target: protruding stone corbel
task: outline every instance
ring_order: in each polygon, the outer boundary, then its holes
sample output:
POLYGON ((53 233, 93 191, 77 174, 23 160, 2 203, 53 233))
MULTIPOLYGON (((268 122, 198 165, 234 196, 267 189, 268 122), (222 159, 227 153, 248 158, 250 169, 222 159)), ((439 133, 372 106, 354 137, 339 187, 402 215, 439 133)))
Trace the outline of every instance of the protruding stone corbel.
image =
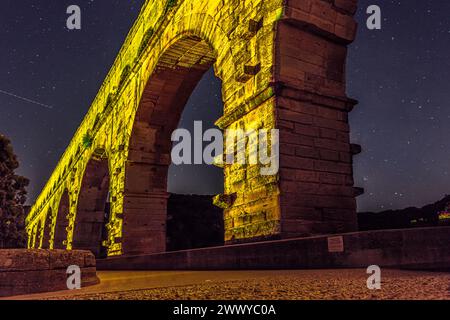
POLYGON ((364 194, 365 192, 364 188, 359 187, 355 187, 353 188, 354 190, 354 196, 357 197, 358 197, 364 194))
POLYGON ((261 18, 258 20, 254 19, 250 19, 249 22, 249 33, 253 34, 251 35, 256 35, 257 32, 261 29, 263 28, 264 22, 263 18, 261 18))
POLYGON ((258 18, 254 18, 249 20, 248 24, 248 28, 245 29, 241 31, 241 32, 238 36, 240 39, 248 41, 256 35, 261 28, 262 30, 263 24, 263 18, 257 19, 258 18))
POLYGON ((218 207, 223 209, 227 209, 231 207, 234 203, 237 197, 237 194, 235 193, 231 193, 233 194, 222 194, 216 195, 213 199, 213 204, 218 207))
POLYGON ((348 112, 352 112, 354 110, 355 106, 359 104, 359 101, 355 99, 351 98, 346 98, 346 107, 348 111, 348 112))
POLYGON ((248 64, 243 66, 242 71, 243 72, 237 75, 236 76, 236 81, 239 82, 244 83, 246 82, 259 73, 261 69, 261 64, 259 63, 254 65, 250 65, 248 64))
POLYGON ((353 144, 349 145, 351 146, 351 152, 353 155, 357 155, 361 153, 362 152, 362 148, 361 145, 357 144, 353 144))

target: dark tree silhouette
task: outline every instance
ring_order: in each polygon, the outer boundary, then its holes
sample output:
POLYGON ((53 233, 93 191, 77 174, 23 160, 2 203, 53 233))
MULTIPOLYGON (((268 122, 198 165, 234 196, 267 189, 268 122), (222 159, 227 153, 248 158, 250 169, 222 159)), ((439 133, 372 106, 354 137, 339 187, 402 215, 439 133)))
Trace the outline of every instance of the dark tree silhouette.
POLYGON ((0 133, 0 248, 18 248, 25 247, 26 241, 24 204, 26 200, 26 187, 29 183, 29 180, 16 174, 15 170, 20 166, 16 156, 13 151, 13 148, 9 139, 0 133))

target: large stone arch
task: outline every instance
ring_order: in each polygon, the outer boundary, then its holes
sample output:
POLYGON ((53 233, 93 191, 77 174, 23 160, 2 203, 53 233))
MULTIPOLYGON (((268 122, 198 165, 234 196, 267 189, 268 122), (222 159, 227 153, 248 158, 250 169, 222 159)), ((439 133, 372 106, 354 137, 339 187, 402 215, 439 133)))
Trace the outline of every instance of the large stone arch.
POLYGON ((69 190, 65 189, 62 194, 59 201, 57 208, 56 215, 54 219, 53 231, 52 244, 52 249, 66 249, 67 247, 68 232, 70 211, 70 197, 69 190))
POLYGON ((138 107, 130 140, 127 163, 125 169, 125 178, 123 226, 123 250, 128 253, 157 252, 165 251, 166 238, 167 190, 167 174, 170 163, 171 141, 171 135, 176 128, 186 103, 203 74, 212 66, 215 60, 214 51, 207 42, 196 36, 183 33, 183 37, 177 37, 177 42, 171 42, 171 47, 166 50, 148 81, 138 107))
POLYGON ((36 234, 35 247, 38 249, 42 248, 43 243, 44 231, 45 225, 45 221, 44 219, 40 219, 37 224, 36 229, 36 234))
MULTIPOLYGON (((137 71, 138 89, 139 93, 128 124, 129 140, 125 141, 126 163, 123 158, 115 162, 121 171, 114 185, 123 185, 122 193, 117 195, 112 206, 109 240, 109 246, 111 255, 119 248, 121 253, 130 254, 160 252, 165 251, 167 196, 166 188, 167 178, 167 168, 170 162, 170 135, 175 128, 185 104, 195 86, 206 71, 214 64, 216 75, 222 80, 225 109, 232 110, 244 98, 237 96, 236 88, 251 76, 245 74, 246 68, 242 65, 235 67, 246 58, 241 52, 240 62, 233 50, 240 50, 236 41, 232 41, 227 33, 211 15, 205 12, 193 13, 183 5, 174 15, 159 37, 160 42, 148 53, 152 56, 147 58, 137 71), (152 159, 147 157, 150 150, 140 150, 139 143, 145 143, 144 137, 137 143, 135 137, 150 134, 146 139, 159 139, 165 143, 158 146, 147 141, 147 147, 158 147, 152 159), (165 96, 166 101, 175 98, 175 92, 182 95, 177 97, 175 105, 171 105, 172 100, 155 103, 148 99, 151 95, 165 96), (190 45, 201 46, 196 50, 207 60, 197 64, 195 52, 190 52, 190 45), (164 77, 169 83, 165 93, 161 87, 164 85, 164 77), (152 119, 144 111, 156 111, 152 119), (163 125, 165 130, 155 130, 154 125, 163 125), (149 122, 153 122, 153 129, 149 126, 149 122), (178 58, 177 64, 172 60, 178 58)), ((268 87, 271 77, 267 65, 259 75, 268 87)), ((273 116, 272 122, 267 124, 267 128, 274 128, 273 116)))
POLYGON ((223 129, 280 129, 280 171, 273 176, 260 176, 258 166, 228 165, 224 167, 225 181, 224 194, 216 196, 216 203, 224 209, 225 243, 231 243, 334 233, 356 230, 355 198, 361 190, 353 188, 352 156, 361 149, 350 143, 348 114, 357 102, 347 97, 345 91, 345 64, 347 45, 354 40, 356 26, 353 16, 356 10, 356 0, 262 0, 229 2, 201 0, 148 0, 145 4, 125 43, 90 109, 27 218, 30 246, 34 245, 37 221, 43 217, 64 188, 70 187, 66 248, 71 250, 76 223, 76 214, 84 172, 92 155, 99 149, 108 153, 111 203, 111 216, 107 225, 108 239, 103 242, 110 256, 116 255, 165 251, 161 239, 165 226, 164 218, 166 202, 165 179, 169 144, 148 143, 149 136, 165 142, 176 118, 167 111, 177 114, 193 85, 201 75, 203 68, 188 44, 198 43, 208 66, 213 58, 216 75, 221 78, 223 86, 224 114, 216 123, 223 129), (179 100, 170 99, 181 92, 179 100), (149 93, 157 92, 157 100, 149 93), (146 212, 150 208, 154 209, 153 214, 146 212), (169 75, 172 81, 163 81, 169 75))
POLYGON ((102 242, 107 240, 106 231, 106 227, 109 217, 109 209, 108 205, 109 201, 108 197, 110 188, 110 171, 107 157, 102 157, 92 156, 86 166, 78 195, 73 226, 73 231, 71 239, 71 249, 91 250, 96 257, 106 256, 102 242))
POLYGON ((51 233, 52 228, 53 212, 51 208, 49 208, 47 214, 46 214, 44 219, 45 222, 43 230, 43 235, 42 246, 40 246, 44 249, 49 249, 50 247, 51 233))
POLYGON ((37 229, 37 225, 36 225, 31 228, 31 248, 36 248, 37 229))

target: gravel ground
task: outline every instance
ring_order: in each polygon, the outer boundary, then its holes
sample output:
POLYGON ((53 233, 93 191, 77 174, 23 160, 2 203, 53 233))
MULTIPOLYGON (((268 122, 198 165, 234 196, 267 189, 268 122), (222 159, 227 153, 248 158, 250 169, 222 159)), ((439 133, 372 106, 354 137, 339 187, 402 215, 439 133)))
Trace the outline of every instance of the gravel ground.
POLYGON ((271 272, 270 276, 236 281, 205 281, 201 284, 148 289, 121 291, 70 296, 55 297, 52 299, 105 300, 243 300, 324 300, 355 300, 366 299, 385 300, 394 300, 398 299, 407 300, 450 300, 450 273, 412 272, 408 271, 386 270, 382 271, 382 290, 369 290, 366 285, 367 275, 363 274, 365 270, 305 270, 292 272, 292 275, 284 273, 281 275, 271 272))

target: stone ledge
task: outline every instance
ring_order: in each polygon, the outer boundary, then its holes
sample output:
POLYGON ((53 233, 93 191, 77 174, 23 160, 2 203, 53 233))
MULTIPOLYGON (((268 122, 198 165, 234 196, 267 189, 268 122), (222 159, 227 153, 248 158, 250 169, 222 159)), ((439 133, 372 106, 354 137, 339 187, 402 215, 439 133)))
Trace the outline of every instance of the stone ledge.
POLYGON ((450 227, 427 228, 358 232, 336 235, 270 241, 201 249, 138 256, 118 257, 97 261, 97 268, 103 270, 203 270, 264 269, 297 269, 342 268, 366 268, 373 264, 389 268, 428 270, 450 270, 450 256, 449 252, 450 238, 450 227), (329 253, 328 238, 342 236, 345 251, 329 253))
POLYGON ((87 251, 44 250, 35 250, 14 249, 10 250, 0 250, 0 297, 64 290, 68 289, 66 284, 67 278, 66 270, 71 265, 77 265, 81 268, 82 287, 93 285, 99 283, 96 273, 96 263, 95 258, 91 252, 87 251))

